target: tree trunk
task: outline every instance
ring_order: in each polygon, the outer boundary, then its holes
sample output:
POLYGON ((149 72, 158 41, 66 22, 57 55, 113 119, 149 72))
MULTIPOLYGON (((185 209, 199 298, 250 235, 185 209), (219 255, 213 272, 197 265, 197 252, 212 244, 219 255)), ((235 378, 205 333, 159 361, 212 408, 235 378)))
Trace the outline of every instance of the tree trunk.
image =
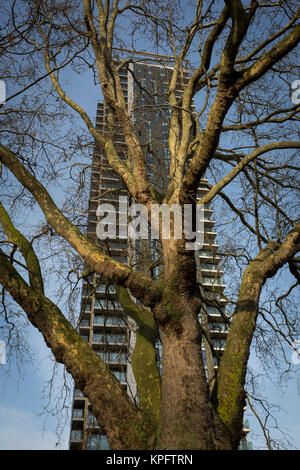
POLYGON ((229 437, 225 427, 218 418, 209 397, 209 391, 202 359, 201 344, 201 332, 195 309, 190 299, 185 299, 181 309, 182 315, 179 321, 172 320, 161 328, 162 354, 163 361, 162 380, 162 405, 161 430, 157 445, 158 449, 201 449, 210 450, 231 448, 229 437))

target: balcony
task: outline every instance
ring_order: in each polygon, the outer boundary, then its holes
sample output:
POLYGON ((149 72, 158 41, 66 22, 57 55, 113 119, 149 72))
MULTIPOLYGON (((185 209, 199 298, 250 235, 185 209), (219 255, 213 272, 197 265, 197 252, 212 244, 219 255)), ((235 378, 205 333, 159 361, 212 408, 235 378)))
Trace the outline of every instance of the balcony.
POLYGON ((89 336, 89 332, 90 326, 88 325, 82 325, 80 324, 78 328, 78 330, 79 334, 83 337, 87 337, 89 336))
POLYGON ((72 420, 80 423, 81 421, 83 424, 84 418, 84 409, 82 408, 74 408, 72 412, 72 420))
POLYGON ((105 435, 100 435, 94 434, 92 435, 87 437, 86 450, 110 450, 107 438, 105 435))
POLYGON ((222 279, 218 279, 216 278, 203 276, 202 281, 203 286, 205 287, 209 286, 224 290, 226 286, 223 282, 222 279))
POLYGON ((207 291, 207 289, 204 293, 205 298, 213 300, 215 300, 219 303, 227 303, 226 299, 224 299, 224 298, 220 292, 211 291, 207 291))
POLYGON ((126 334, 125 333, 121 334, 121 333, 116 334, 104 333, 93 333, 93 336, 92 341, 93 345, 110 345, 127 347, 128 343, 126 334))
POLYGON ((122 307, 119 301, 115 300, 114 302, 113 300, 97 298, 97 299, 94 300, 94 308, 99 308, 105 311, 108 310, 122 310, 122 307))
MULTIPOLYGON (((207 261, 211 260, 217 262, 218 262, 222 259, 221 258, 217 253, 217 249, 216 248, 213 252, 211 249, 208 249, 208 245, 206 244, 204 244, 201 250, 198 251, 199 258, 207 261)), ((214 245, 217 247, 218 249, 218 245, 214 245)))
POLYGON ((70 440, 73 441, 82 441, 83 437, 83 431, 81 430, 71 430, 70 436, 70 440))
POLYGON ((204 275, 211 274, 215 276, 222 276, 224 273, 225 272, 218 267, 218 264, 214 264, 210 263, 211 264, 201 263, 201 271, 202 271, 204 275))
POLYGON ((126 384, 127 382, 127 375, 125 371, 114 370, 116 371, 112 371, 117 379, 121 384, 126 384))
POLYGON ((246 419, 244 419, 243 426, 243 433, 245 434, 249 433, 251 429, 250 428, 249 421, 246 419))
POLYGON ((101 329, 105 328, 122 329, 127 328, 127 323, 126 325, 125 317, 99 315, 95 314, 93 321, 93 327, 95 331, 101 329))
POLYGON ((211 242, 212 240, 213 242, 217 235, 217 233, 213 231, 209 231, 205 230, 204 233, 205 242, 206 241, 211 242))
POLYGON ((88 427, 93 428, 99 428, 99 426, 98 422, 96 418, 90 410, 89 411, 87 417, 87 421, 86 423, 88 427))
POLYGON ((97 353, 102 360, 104 361, 108 364, 110 364, 114 366, 123 365, 127 364, 127 355, 125 352, 119 351, 99 351, 97 353))

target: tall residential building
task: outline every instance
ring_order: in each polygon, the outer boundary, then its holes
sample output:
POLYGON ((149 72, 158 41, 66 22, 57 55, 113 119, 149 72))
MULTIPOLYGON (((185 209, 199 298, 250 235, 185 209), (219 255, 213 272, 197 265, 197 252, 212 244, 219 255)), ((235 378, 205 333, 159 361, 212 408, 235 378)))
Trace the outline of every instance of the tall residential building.
MULTIPOLYGON (((134 122, 137 133, 144 149, 148 175, 157 191, 162 191, 167 187, 169 162, 168 138, 170 111, 168 104, 168 87, 172 69, 172 58, 167 56, 134 52, 134 60, 121 69, 119 73, 129 113, 134 122)), ((135 343, 135 323, 126 316, 119 303, 113 286, 108 284, 100 275, 95 273, 84 280, 82 290, 82 299, 78 330, 83 337, 107 364, 132 399, 137 401, 137 390, 130 362, 130 357, 135 343)), ((87 236, 115 259, 133 266, 139 270, 144 270, 158 255, 159 245, 152 242, 137 241, 133 244, 127 240, 118 238, 118 231, 122 224, 122 208, 119 204, 119 196, 130 198, 120 178, 110 166, 104 153, 96 147, 93 155, 89 205, 87 224, 87 236), (96 211, 100 203, 111 203, 116 209, 117 214, 116 237, 101 241, 96 234, 97 217, 96 211)), ((207 204, 203 212, 204 220, 204 243, 202 248, 195 252, 201 296, 207 299, 207 304, 199 314, 199 321, 210 330, 211 339, 217 354, 221 357, 228 332, 228 325, 226 321, 226 302, 222 295, 225 285, 222 280, 222 271, 219 266, 221 260, 215 240, 217 234, 214 230, 213 210, 207 204)), ((70 439, 70 449, 110 449, 103 429, 97 422, 91 411, 88 401, 76 387, 74 393, 70 439)), ((204 337, 202 346, 208 380, 213 383, 212 373, 217 367, 217 358, 211 354, 208 343, 204 337)), ((96 127, 103 132, 108 132, 107 119, 109 110, 105 103, 97 103, 96 127)), ((114 142, 122 159, 125 148, 124 139, 120 128, 117 124, 114 129, 114 142)), ((208 191, 203 180, 198 191, 199 198, 208 191)), ((188 72, 186 71, 182 81, 187 81, 188 72)), ((157 347, 158 358, 160 354, 160 343, 157 347)), ((178 95, 182 88, 178 84, 178 95)))

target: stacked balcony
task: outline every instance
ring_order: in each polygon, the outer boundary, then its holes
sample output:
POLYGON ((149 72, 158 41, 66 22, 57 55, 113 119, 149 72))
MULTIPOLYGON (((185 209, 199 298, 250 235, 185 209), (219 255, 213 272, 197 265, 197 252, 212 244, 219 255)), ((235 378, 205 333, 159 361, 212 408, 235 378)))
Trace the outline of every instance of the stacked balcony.
MULTIPOLYGON (((223 296, 223 292, 226 286, 223 280, 223 271, 220 264, 222 257, 218 254, 219 246, 216 242, 216 238, 217 234, 214 230, 215 222, 212 217, 213 211, 210 207, 210 204, 206 204, 204 208, 204 241, 203 245, 196 255, 198 264, 198 279, 201 295, 203 302, 203 306, 199 315, 199 321, 208 328, 210 341, 214 351, 207 350, 211 349, 205 339, 202 339, 202 352, 208 378, 208 361, 207 353, 211 355, 211 361, 216 372, 218 365, 218 361, 221 357, 224 350, 229 328, 228 316, 226 314, 226 301, 223 296)), ((209 190, 206 185, 208 180, 203 179, 200 184, 197 195, 199 201, 209 190)))

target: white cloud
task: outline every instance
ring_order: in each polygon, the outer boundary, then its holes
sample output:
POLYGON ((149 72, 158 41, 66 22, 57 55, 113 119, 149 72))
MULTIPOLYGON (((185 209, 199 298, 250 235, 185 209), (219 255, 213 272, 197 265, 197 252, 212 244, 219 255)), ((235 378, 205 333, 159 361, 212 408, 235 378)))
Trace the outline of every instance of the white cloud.
POLYGON ((54 432, 48 431, 43 431, 43 422, 37 418, 34 414, 17 408, 0 406, 0 450, 52 450, 56 449, 57 437, 54 432))

